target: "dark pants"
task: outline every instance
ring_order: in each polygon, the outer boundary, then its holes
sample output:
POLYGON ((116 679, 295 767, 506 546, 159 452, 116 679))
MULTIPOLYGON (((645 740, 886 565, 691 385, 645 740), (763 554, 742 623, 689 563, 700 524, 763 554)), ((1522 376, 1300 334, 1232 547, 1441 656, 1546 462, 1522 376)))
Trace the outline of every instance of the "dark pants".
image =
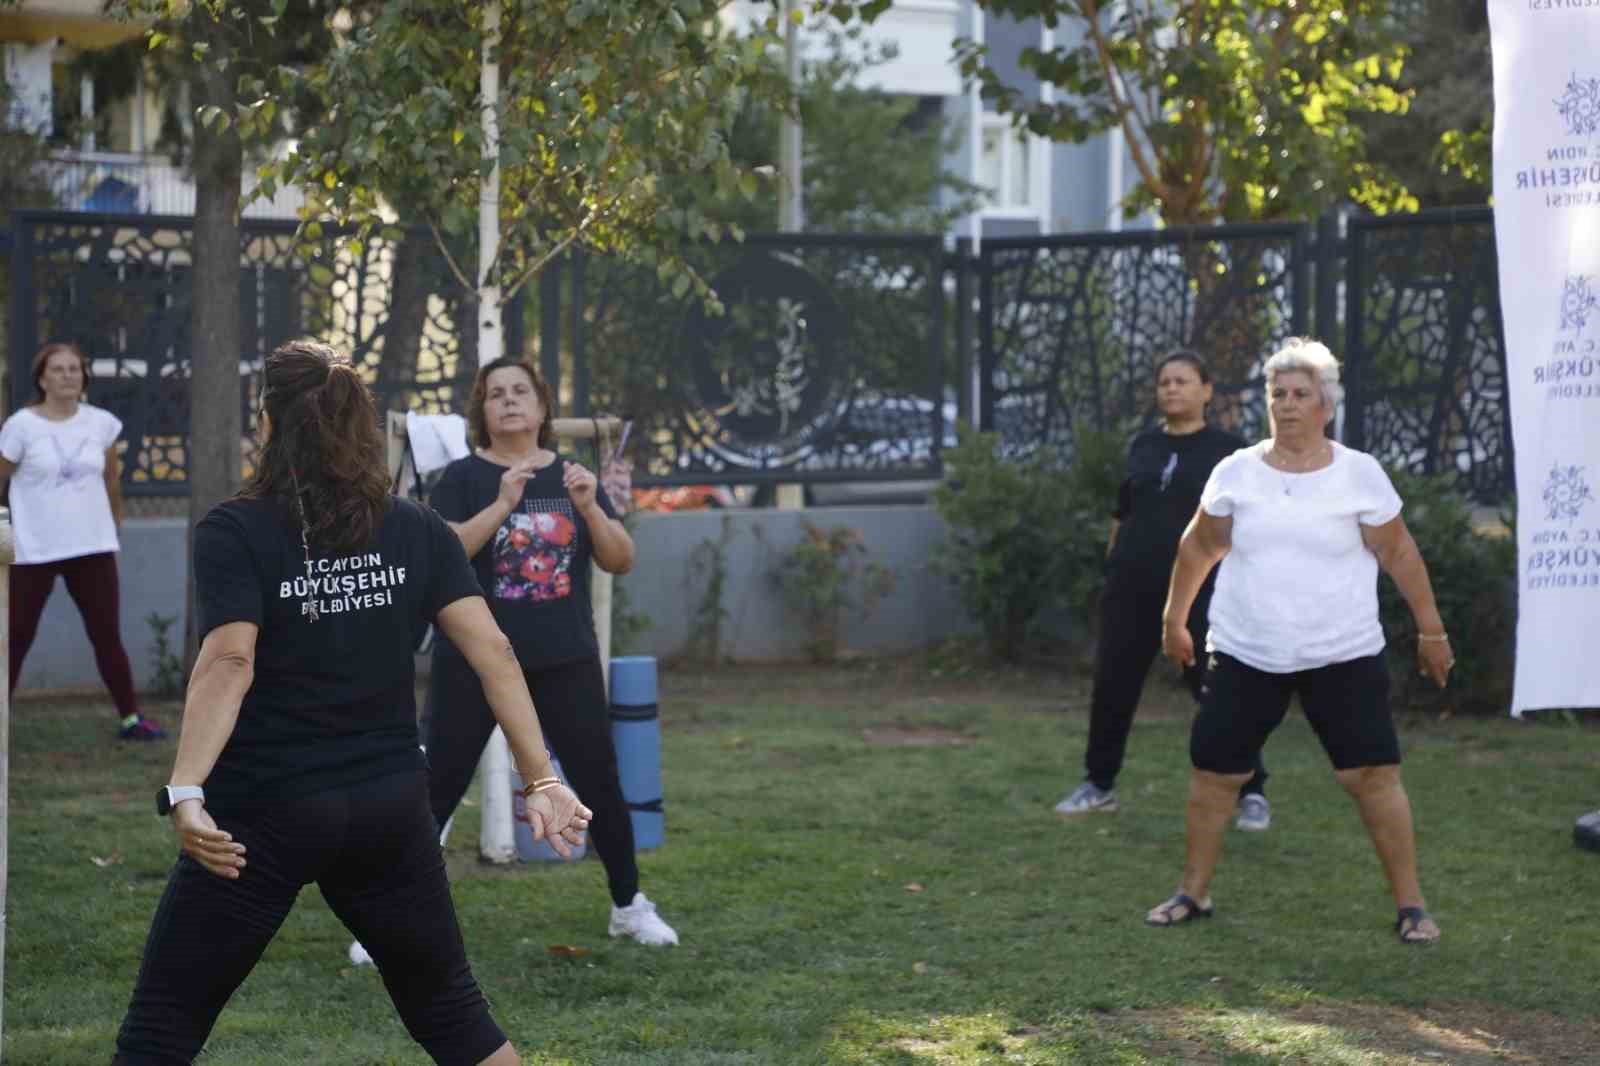
POLYGON ((125 718, 139 713, 129 661, 119 633, 120 593, 115 553, 99 553, 46 563, 13 565, 11 569, 9 620, 9 680, 13 692, 26 655, 35 638, 40 619, 58 576, 64 578, 68 592, 79 611, 94 653, 98 670, 112 697, 120 717, 125 718))
MULTIPOLYGON (((1100 789, 1111 790, 1123 763, 1129 734, 1148 672, 1161 650, 1162 630, 1161 620, 1168 584, 1155 578, 1138 579, 1112 572, 1100 597, 1100 625, 1091 698, 1089 740, 1085 758, 1086 777, 1100 789)), ((1195 663, 1184 670, 1183 677, 1198 704, 1204 687, 1205 640, 1211 589, 1209 582, 1197 597, 1189 615, 1188 626, 1195 648, 1195 663)), ((1263 793, 1267 774, 1257 754, 1252 778, 1240 793, 1263 793)))
MULTIPOLYGON (((559 761, 571 787, 594 813, 587 832, 606 870, 611 897, 618 906, 630 905, 639 885, 632 822, 620 784, 602 670, 597 659, 542 668, 525 673, 547 745, 559 761)), ((440 827, 447 822, 467 790, 484 747, 496 724, 477 675, 454 648, 435 650, 423 731, 431 772, 431 806, 440 827)))
POLYGON ((114 1066, 186 1066, 198 1055, 223 1007, 262 955, 305 885, 315 882, 333 911, 368 950, 408 1031, 440 1065, 474 1066, 506 1043, 468 966, 427 796, 426 773, 414 770, 276 802, 262 813, 245 819, 216 815, 217 824, 246 846, 246 865, 237 881, 218 878, 187 856, 180 856, 155 914, 130 1008, 119 1032, 114 1066))

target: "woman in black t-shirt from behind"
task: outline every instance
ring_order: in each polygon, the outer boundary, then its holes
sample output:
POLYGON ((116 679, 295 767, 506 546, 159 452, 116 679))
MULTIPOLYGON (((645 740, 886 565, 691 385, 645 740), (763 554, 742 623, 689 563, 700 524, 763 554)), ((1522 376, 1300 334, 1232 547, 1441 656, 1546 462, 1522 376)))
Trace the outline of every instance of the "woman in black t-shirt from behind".
MULTIPOLYGON (((1119 490, 1108 551, 1105 585, 1102 594, 1084 782, 1054 808, 1066 816, 1117 810, 1114 788, 1145 679, 1161 647, 1162 615, 1179 540, 1196 511, 1204 485, 1216 463, 1245 445, 1243 440, 1204 421, 1213 390, 1210 372, 1199 355, 1181 348, 1167 355, 1157 366, 1156 391, 1163 424, 1140 433, 1130 445, 1127 475, 1119 490)), ((1270 810, 1263 792, 1266 774, 1258 762, 1255 774, 1240 792, 1237 827, 1264 831, 1270 823, 1270 810)), ((1188 622, 1197 648, 1203 648, 1213 575, 1197 598, 1188 622)), ((1205 672, 1198 662, 1184 671, 1184 679, 1197 701, 1200 697, 1205 672)))
MULTIPOLYGON (((512 640, 519 664, 538 703, 549 744, 569 780, 595 812, 589 836, 605 868, 612 902, 608 932, 653 946, 675 945, 679 937, 640 890, 632 822, 621 788, 589 592, 591 561, 609 573, 625 573, 633 566, 634 546, 593 472, 553 451, 554 400, 551 388, 532 365, 513 357, 483 365, 477 374, 467 413, 475 453, 449 464, 430 495, 430 504, 459 536, 498 624, 512 640)), ((465 793, 494 724, 478 680, 451 641, 444 640, 434 650, 425 728, 434 815, 445 826, 465 793)))
MULTIPOLYGON (((391 496, 375 405, 355 371, 324 344, 299 340, 276 349, 265 363, 262 432, 266 434, 257 471, 242 494, 213 508, 192 535, 197 626, 203 642, 190 680, 172 777, 157 796, 157 811, 170 816, 181 850, 151 927, 132 1001, 118 1036, 116 1066, 169 1066, 198 1056, 226 1001, 255 965, 305 885, 315 883, 336 915, 367 945, 406 1028, 438 1064, 512 1066, 521 1060, 494 1021, 468 966, 427 793, 427 773, 417 736, 412 650, 430 622, 450 637, 480 679, 527 782, 532 829, 563 853, 580 842, 591 813, 552 773, 534 706, 507 639, 495 624, 456 537, 431 510, 391 496)), ((328 1062, 348 1057, 328 1048, 328 1062)))

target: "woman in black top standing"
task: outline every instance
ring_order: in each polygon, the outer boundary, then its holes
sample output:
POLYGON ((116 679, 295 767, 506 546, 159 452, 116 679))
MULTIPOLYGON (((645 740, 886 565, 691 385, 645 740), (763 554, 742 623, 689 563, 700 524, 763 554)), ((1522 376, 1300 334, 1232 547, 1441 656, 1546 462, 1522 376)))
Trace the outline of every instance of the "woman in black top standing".
MULTIPOLYGON (((171 817, 182 850, 154 918, 129 1010, 118 1034, 116 1066, 170 1066, 198 1056, 222 1007, 260 958, 304 886, 314 882, 339 918, 367 944, 406 1028, 438 1064, 509 1066, 521 1061, 495 1023, 468 966, 427 795, 427 773, 416 729, 412 649, 430 621, 450 637, 479 678, 528 782, 532 828, 562 852, 580 841, 590 813, 552 774, 534 707, 508 641, 495 624, 456 537, 431 510, 390 496, 376 407, 356 372, 325 345, 302 340, 281 346, 266 360, 262 423, 266 437, 258 469, 243 494, 212 509, 193 534, 197 623, 203 642, 190 680, 172 777, 157 796, 157 810, 171 817)), ((326 1061, 348 1061, 352 1051, 328 1049, 326 1061)))
MULTIPOLYGON (((430 503, 461 539, 497 622, 511 639, 520 666, 538 703, 549 743, 569 780, 595 811, 590 836, 605 868, 612 902, 608 933, 656 946, 677 944, 677 933, 659 917, 652 902, 640 891, 631 818, 621 789, 589 593, 590 561, 612 573, 626 573, 633 565, 634 545, 592 472, 553 451, 554 397, 537 369, 516 358, 502 358, 480 368, 468 406, 469 433, 477 452, 448 465, 430 496, 430 503)), ((495 723, 477 678, 451 640, 435 646, 428 703, 432 710, 426 743, 432 769, 431 794, 435 818, 444 826, 464 795, 495 723)))
MULTIPOLYGON (((1130 445, 1127 477, 1120 487, 1108 551, 1105 586, 1100 601, 1100 626, 1093 683, 1085 781, 1054 808, 1065 816, 1118 809, 1114 781, 1122 766, 1128 737, 1146 676, 1161 647, 1161 618, 1179 540, 1196 510, 1203 487, 1216 463, 1245 445, 1242 439, 1207 424, 1204 411, 1214 392, 1208 367, 1197 354, 1181 349, 1168 354, 1157 367, 1157 399, 1163 425, 1140 433, 1130 445)), ((1263 793, 1266 771, 1259 767, 1241 791, 1237 824, 1242 829, 1265 830, 1270 823, 1270 809, 1263 793)), ((1208 580, 1188 617, 1197 648, 1203 646, 1212 582, 1208 580)), ((1184 670, 1184 678, 1198 702, 1205 673, 1198 663, 1184 670)))

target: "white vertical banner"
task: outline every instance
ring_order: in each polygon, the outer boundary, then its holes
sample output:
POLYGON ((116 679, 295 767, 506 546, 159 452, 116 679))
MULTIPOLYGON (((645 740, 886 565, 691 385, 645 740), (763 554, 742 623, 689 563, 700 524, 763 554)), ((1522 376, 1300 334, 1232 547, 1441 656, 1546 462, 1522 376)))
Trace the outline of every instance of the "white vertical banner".
POLYGON ((1534 709, 1600 706, 1600 672, 1593 668, 1600 641, 1600 7, 1584 6, 1590 0, 1489 0, 1494 82, 1493 192, 1517 495, 1518 611, 1513 716, 1534 709))

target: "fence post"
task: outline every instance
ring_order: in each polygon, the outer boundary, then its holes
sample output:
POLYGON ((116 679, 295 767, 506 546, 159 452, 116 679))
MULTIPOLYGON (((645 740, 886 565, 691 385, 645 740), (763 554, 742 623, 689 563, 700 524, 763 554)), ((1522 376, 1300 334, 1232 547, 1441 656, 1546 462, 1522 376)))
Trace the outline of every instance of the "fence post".
POLYGON ((561 281, 563 262, 560 258, 550 261, 542 271, 539 279, 540 297, 540 348, 539 363, 542 374, 558 398, 561 390, 561 281))
POLYGON ((3 998, 8 869, 9 719, 9 571, 14 558, 14 543, 8 508, 0 507, 0 1048, 3 1048, 3 998))
POLYGON ((955 276, 955 309, 954 324, 957 361, 957 416, 969 425, 976 425, 977 401, 975 390, 976 368, 974 364, 971 333, 971 269, 972 243, 969 237, 956 238, 953 265, 955 276))
POLYGON ((994 318, 993 270, 988 244, 979 249, 978 260, 980 301, 979 305, 978 348, 979 355, 978 382, 979 405, 977 427, 984 431, 994 431, 996 358, 993 344, 994 318))
POLYGON ((1337 302, 1340 258, 1340 214, 1337 209, 1331 209, 1319 217, 1316 226, 1315 249, 1315 275, 1314 334, 1325 344, 1337 344, 1338 314, 1337 302))
POLYGON ((1342 442, 1352 449, 1366 450, 1364 419, 1363 379, 1367 354, 1364 345, 1364 306, 1365 289, 1363 251, 1359 227, 1350 225, 1345 244, 1345 313, 1343 354, 1345 366, 1345 412, 1342 442))

